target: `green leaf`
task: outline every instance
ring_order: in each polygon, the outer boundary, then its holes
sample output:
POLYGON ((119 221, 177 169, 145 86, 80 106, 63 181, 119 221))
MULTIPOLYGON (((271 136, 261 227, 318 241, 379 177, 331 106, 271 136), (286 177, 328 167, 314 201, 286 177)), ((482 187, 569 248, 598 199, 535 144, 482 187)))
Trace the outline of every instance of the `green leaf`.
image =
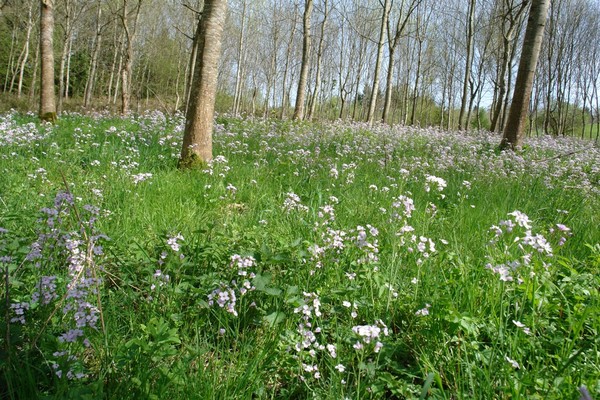
POLYGON ((284 321, 285 319, 285 313, 277 311, 274 312, 264 317, 263 316, 263 320, 269 324, 272 327, 284 321))

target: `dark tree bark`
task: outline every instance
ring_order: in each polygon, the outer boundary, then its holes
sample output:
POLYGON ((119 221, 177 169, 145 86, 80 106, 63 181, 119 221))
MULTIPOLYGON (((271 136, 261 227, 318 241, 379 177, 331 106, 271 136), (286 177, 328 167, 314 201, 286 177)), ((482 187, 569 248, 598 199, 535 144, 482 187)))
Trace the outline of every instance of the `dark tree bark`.
POLYGON ((527 117, 534 76, 542 42, 546 20, 550 3, 550 0, 532 0, 519 66, 516 83, 510 110, 500 146, 503 149, 515 149, 521 147, 524 137, 524 128, 527 117))

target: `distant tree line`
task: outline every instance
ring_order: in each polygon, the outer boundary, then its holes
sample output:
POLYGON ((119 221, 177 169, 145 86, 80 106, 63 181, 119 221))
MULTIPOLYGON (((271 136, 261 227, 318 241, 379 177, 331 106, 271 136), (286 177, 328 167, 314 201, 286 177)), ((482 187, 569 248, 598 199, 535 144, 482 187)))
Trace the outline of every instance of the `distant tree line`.
MULTIPOLYGON (((438 126, 450 129, 485 128, 500 132, 507 122, 531 0, 276 0, 229 0, 219 64, 216 110, 221 113, 299 119, 337 119, 438 126)), ((204 2, 199 0, 54 0, 54 28, 53 39, 57 110, 109 108, 124 113, 151 108, 186 111, 197 52, 197 34, 204 2)), ((600 2, 593 0, 552 0, 548 15, 525 127, 534 134, 598 136, 600 129, 600 2)), ((1 0, 0 7, 0 78, 2 106, 36 109, 40 92, 40 0, 1 0)))

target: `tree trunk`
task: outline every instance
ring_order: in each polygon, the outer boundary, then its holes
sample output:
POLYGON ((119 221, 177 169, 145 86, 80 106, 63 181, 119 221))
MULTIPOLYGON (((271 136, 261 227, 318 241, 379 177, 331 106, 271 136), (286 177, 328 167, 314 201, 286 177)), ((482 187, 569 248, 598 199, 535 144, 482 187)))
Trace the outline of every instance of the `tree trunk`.
POLYGON ((70 43, 72 35, 71 20, 72 15, 71 2, 67 0, 64 3, 65 10, 63 38, 62 43, 63 43, 60 61, 59 75, 58 106, 57 108, 60 113, 62 109, 64 95, 65 75, 65 71, 67 60, 68 53, 70 48, 70 43))
POLYGON ((57 118, 56 111, 54 77, 53 31, 54 27, 53 0, 41 0, 40 5, 41 10, 40 17, 40 43, 41 65, 41 81, 40 104, 39 116, 42 121, 55 122, 57 118))
POLYGON ((399 16, 397 21, 393 37, 393 39, 388 17, 387 25, 388 43, 388 69, 386 79, 386 85, 384 107, 382 117, 382 123, 389 123, 389 114, 391 106, 393 84, 392 84, 396 50, 401 38, 413 12, 415 11, 420 4, 422 0, 413 0, 408 9, 406 15, 404 15, 404 0, 403 0, 400 7, 399 16))
POLYGON ((123 65, 121 71, 121 114, 125 115, 130 112, 131 90, 131 81, 133 66, 133 44, 135 37, 136 30, 139 17, 142 0, 137 0, 137 5, 136 3, 134 22, 132 27, 129 26, 128 13, 128 0, 123 0, 123 11, 120 16, 125 35, 126 45, 123 54, 123 65))
POLYGON ((24 54, 21 61, 19 76, 18 87, 18 93, 17 97, 20 99, 22 92, 24 73, 25 68, 29 55, 30 41, 31 33, 33 25, 32 12, 34 3, 32 2, 30 5, 28 12, 28 18, 26 36, 24 48, 24 54))
POLYGON ((16 39, 16 34, 17 28, 16 26, 12 28, 11 39, 11 43, 8 60, 6 70, 3 91, 5 94, 9 88, 8 84, 10 79, 11 71, 13 69, 14 55, 16 39))
POLYGON ((413 92, 412 97, 412 107, 411 112, 410 125, 415 125, 416 117, 417 99, 420 80, 422 61, 422 46, 424 38, 420 36, 417 28, 417 37, 418 42, 417 51, 417 63, 416 76, 414 84, 413 92))
POLYGON ((317 54, 316 80, 314 89, 310 104, 309 112, 307 118, 310 121, 313 117, 316 109, 317 99, 319 95, 319 91, 321 84, 321 78, 322 60, 325 35, 325 30, 329 12, 328 7, 328 0, 324 0, 324 9, 323 20, 321 25, 320 34, 319 44, 317 54))
POLYGON ((194 34, 192 46, 192 50, 190 56, 188 66, 188 73, 186 77, 185 94, 185 110, 186 116, 189 109, 190 97, 191 97, 192 85, 195 72, 195 68, 197 59, 198 51, 198 45, 200 28, 200 24, 202 16, 202 12, 197 15, 197 19, 196 28, 194 34))
POLYGON ((38 67, 39 63, 40 51, 40 46, 37 46, 36 52, 33 65, 32 71, 33 71, 31 80, 31 84, 29 90, 29 103, 31 107, 34 104, 36 92, 37 78, 38 67))
POLYGON ((292 29, 290 33, 289 40, 287 44, 286 57, 282 85, 282 97, 280 118, 283 119, 285 118, 286 110, 288 104, 287 100, 289 96, 286 85, 287 78, 289 70, 289 66, 291 55, 293 39, 295 34, 296 26, 296 22, 297 10, 295 5, 294 10, 294 16, 292 24, 292 29))
POLYGON ((98 56, 100 51, 102 39, 102 28, 100 24, 102 8, 99 2, 98 9, 96 19, 96 33, 94 38, 92 54, 88 76, 84 92, 84 108, 89 107, 93 94, 95 81, 96 77, 96 73, 98 62, 98 56))
POLYGON ((300 75, 297 92, 295 108, 293 116, 293 120, 302 120, 304 116, 306 89, 308 77, 309 69, 311 46, 311 18, 313 6, 313 0, 305 0, 305 7, 303 19, 303 40, 302 61, 300 75))
POLYGON ((471 79, 471 72, 474 47, 474 26, 475 0, 470 0, 469 5, 469 12, 467 24, 466 41, 467 51, 466 58, 465 73, 463 81, 463 86, 461 103, 461 107, 459 115, 458 128, 459 130, 468 129, 468 123, 464 122, 467 104, 467 96, 468 96, 471 79))
POLYGON ((523 130, 528 112, 533 80, 541 47, 550 0, 532 0, 519 66, 515 88, 509 114, 500 147, 504 149, 513 149, 518 148, 522 145, 523 139, 523 130))
POLYGON ((238 53, 237 64, 236 79, 234 96, 233 107, 233 115, 237 117, 240 113, 240 108, 242 88, 242 75, 243 65, 245 57, 245 48, 244 44, 246 11, 247 4, 246 0, 243 0, 241 19, 240 35, 238 45, 238 53))
POLYGON ((369 126, 373 126, 379 87, 379 78, 383 54, 383 49, 385 37, 385 31, 389 17, 390 7, 390 0, 385 0, 380 30, 377 55, 370 101, 367 119, 369 126))
POLYGON ((198 54, 192 86, 189 108, 186 117, 186 123, 181 154, 179 162, 179 168, 189 168, 199 163, 201 164, 212 159, 212 133, 219 61, 221 50, 221 41, 223 29, 225 22, 227 4, 226 0, 205 0, 202 18, 200 22, 198 41, 198 54))

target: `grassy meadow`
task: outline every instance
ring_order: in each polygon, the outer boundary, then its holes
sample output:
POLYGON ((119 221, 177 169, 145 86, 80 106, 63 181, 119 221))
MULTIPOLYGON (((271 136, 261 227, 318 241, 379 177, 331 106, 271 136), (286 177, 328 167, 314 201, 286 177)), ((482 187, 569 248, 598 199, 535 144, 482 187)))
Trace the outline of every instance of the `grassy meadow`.
POLYGON ((202 170, 181 171, 177 169, 184 119, 155 112, 124 118, 107 115, 63 114, 57 125, 40 126, 35 116, 13 112, 0 115, 0 314, 0 399, 577 399, 582 385, 600 400, 600 150, 591 142, 565 138, 532 138, 520 153, 498 152, 499 137, 486 132, 446 132, 430 129, 338 123, 319 124, 217 117, 214 160, 202 170))

